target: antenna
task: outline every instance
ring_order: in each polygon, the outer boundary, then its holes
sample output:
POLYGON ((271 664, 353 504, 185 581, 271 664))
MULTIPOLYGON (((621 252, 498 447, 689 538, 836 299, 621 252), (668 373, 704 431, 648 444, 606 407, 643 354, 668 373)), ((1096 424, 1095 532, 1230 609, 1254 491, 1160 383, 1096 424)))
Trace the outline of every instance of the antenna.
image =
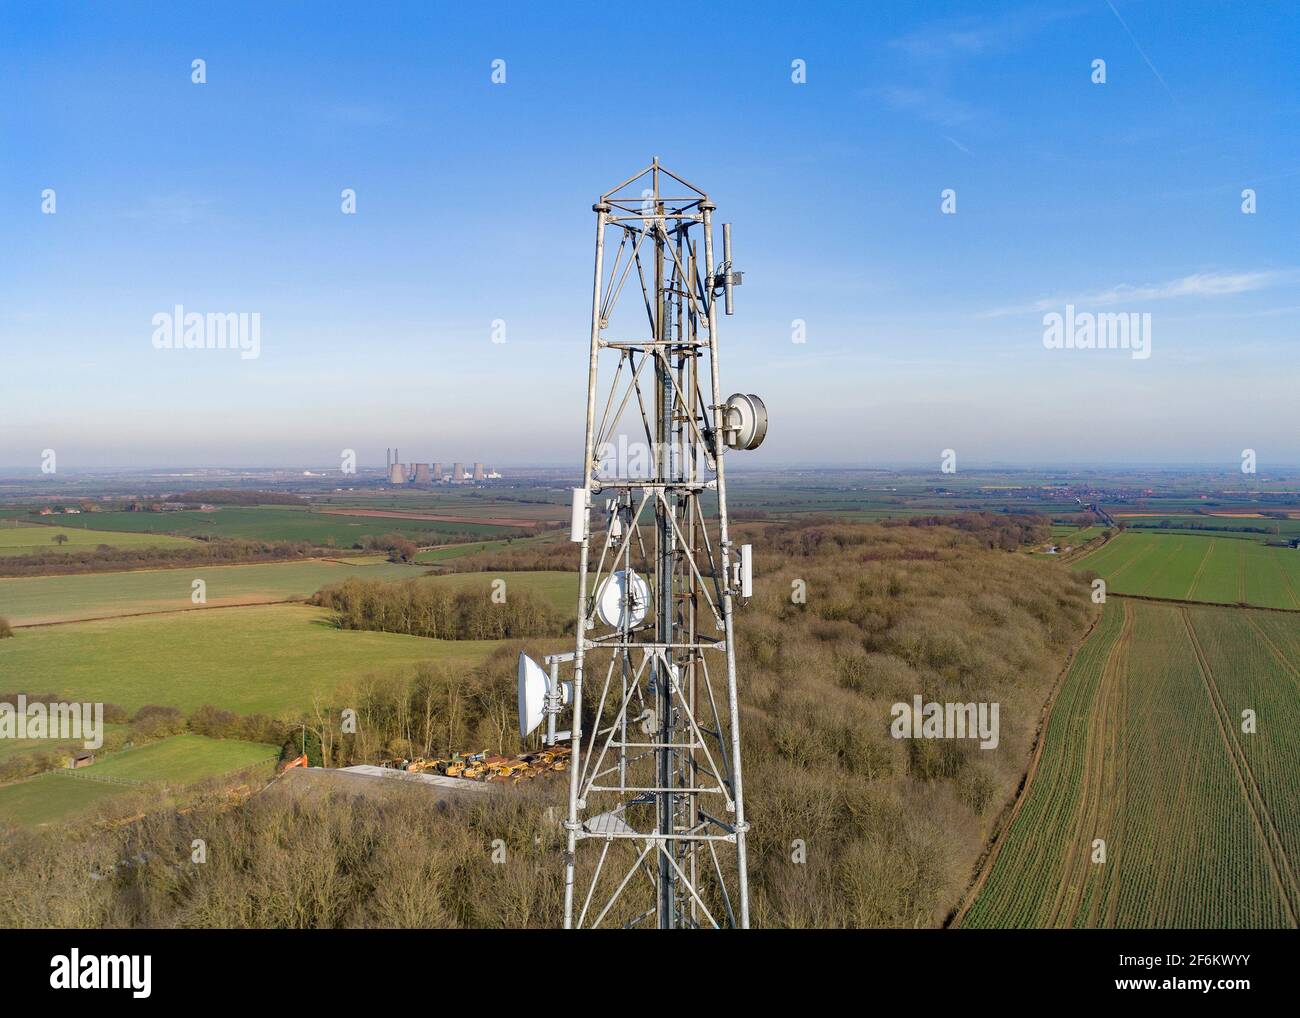
POLYGON ((659 159, 602 196, 593 208, 597 218, 582 486, 574 489, 571 540, 581 545, 575 651, 552 659, 550 683, 520 663, 521 730, 540 726, 537 700, 548 687, 548 709, 572 711, 564 902, 565 927, 749 927, 749 908, 733 604, 751 593, 752 555, 732 544, 728 524, 724 459, 728 449, 756 449, 766 432, 768 412, 758 396, 738 394, 723 403, 718 364, 718 297, 729 315, 741 274, 732 270, 729 228, 724 227, 723 261, 714 270, 713 205, 708 195, 659 164, 659 159), (571 703, 565 704, 557 666, 573 661, 571 703))

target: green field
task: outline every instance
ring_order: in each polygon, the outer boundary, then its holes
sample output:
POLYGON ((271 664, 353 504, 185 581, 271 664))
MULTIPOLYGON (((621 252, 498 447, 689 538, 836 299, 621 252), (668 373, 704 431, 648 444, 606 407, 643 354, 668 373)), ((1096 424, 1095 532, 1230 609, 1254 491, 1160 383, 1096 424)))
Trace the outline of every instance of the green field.
POLYGON ((69 820, 130 791, 132 786, 158 782, 173 787, 189 785, 205 779, 220 777, 260 764, 266 764, 268 773, 278 755, 278 747, 235 740, 220 740, 192 734, 171 736, 158 742, 110 754, 89 767, 73 772, 62 770, 0 787, 0 821, 30 826, 69 820))
MULTIPOLYGON (((7 739, 0 739, 0 761, 34 750, 51 749, 60 746, 71 747, 78 750, 82 748, 82 743, 76 740, 68 740, 64 742, 47 739, 7 739)), ((103 729, 105 734, 126 728, 124 724, 104 722, 103 729)), ((4 692, 12 692, 15 690, 4 690, 4 692)))
MULTIPOLYGON (((414 561, 420 564, 435 564, 475 554, 525 549, 544 543, 550 543, 558 540, 553 533, 530 537, 484 541, 451 545, 423 550, 417 554, 414 561)), ((574 559, 575 569, 577 562, 577 554, 575 549, 574 559)))
POLYGON ((185 511, 164 513, 142 512, 103 512, 94 514, 95 526, 103 530, 137 533, 171 534, 267 540, 306 541, 316 544, 350 548, 363 537, 399 533, 418 544, 445 543, 455 535, 496 536, 511 529, 485 524, 402 519, 387 517, 353 517, 313 512, 308 509, 278 506, 220 507, 211 512, 185 511))
POLYGON ((198 607, 191 601, 193 580, 202 579, 206 585, 206 607, 279 601, 308 597, 323 586, 354 576, 384 580, 415 577, 425 572, 417 567, 392 563, 313 560, 309 561, 205 567, 196 565, 180 569, 152 570, 39 577, 0 578, 0 615, 16 625, 113 617, 132 614, 185 610, 198 607))
POLYGON ((1091 526, 1083 527, 1057 524, 1051 526, 1051 540, 1048 544, 1056 546, 1058 550, 1054 553, 1047 551, 1048 545, 1043 545, 1029 553, 1035 557, 1047 558, 1068 553, 1072 555, 1079 554, 1084 545, 1100 536, 1107 528, 1100 526, 1091 526))
POLYGON ((522 591, 540 598, 557 608, 568 611, 574 611, 576 607, 578 584, 577 572, 538 571, 534 572, 472 572, 444 574, 421 581, 457 591, 464 590, 481 591, 485 598, 492 594, 494 580, 502 580, 505 584, 505 593, 508 599, 512 591, 522 591))
MULTIPOLYGON (((0 761, 34 750, 52 748, 60 743, 46 739, 26 739, 6 738, 0 740, 0 761)), ((70 740, 68 745, 73 745, 70 740)))
POLYGON ((1229 535, 1264 540, 1270 537, 1294 538, 1300 536, 1300 519, 1294 518, 1281 519, 1259 516, 1215 516, 1202 513, 1191 514, 1179 513, 1140 515, 1128 515, 1121 513, 1117 516, 1130 529, 1154 530, 1160 532, 1193 532, 1229 535))
POLYGON ((175 785, 183 785, 222 775, 277 758, 279 753, 278 747, 232 739, 214 739, 194 734, 180 734, 136 748, 121 750, 77 773, 88 778, 110 778, 132 782, 162 782, 175 785))
POLYGON ((986 881, 959 925, 970 927, 1173 927, 1219 928, 1295 926, 1300 904, 1300 676, 1300 619, 1247 609, 1182 606, 1111 600, 1098 628, 1080 650, 1057 696, 1035 773, 1006 832, 997 843, 986 881), (1255 734, 1242 732, 1242 712, 1249 708, 1258 714, 1255 734), (1105 841, 1105 860, 1097 861, 1096 839, 1105 841))
POLYGON ((295 717, 312 706, 314 692, 326 697, 346 679, 400 669, 425 661, 460 667, 479 663, 497 644, 491 641, 442 641, 395 634, 338 630, 329 624, 325 610, 296 605, 274 605, 102 620, 18 631, 13 638, 0 641, 0 674, 79 701, 101 701, 119 704, 132 713, 145 704, 166 704, 188 712, 206 703, 238 712, 295 717))
POLYGON ((388 492, 365 495, 360 493, 313 496, 311 505, 319 507, 365 509, 394 509, 409 512, 421 512, 463 516, 500 517, 523 520, 567 522, 570 516, 570 495, 567 489, 560 492, 531 491, 530 497, 519 499, 494 497, 477 489, 452 488, 443 490, 420 490, 398 493, 388 492))
POLYGON ((170 547, 191 547, 194 543, 191 539, 162 535, 140 534, 87 529, 87 523, 98 518, 97 514, 84 514, 62 520, 58 524, 42 525, 16 520, 7 520, 0 524, 0 556, 53 552, 69 553, 103 545, 119 548, 170 547), (55 537, 61 534, 69 538, 65 544, 56 543, 55 537))
POLYGON ((33 778, 0 787, 0 821, 26 826, 35 826, 66 821, 96 808, 115 798, 130 793, 131 787, 76 778, 62 772, 50 772, 33 778))
POLYGON ((1300 609, 1300 550, 1266 545, 1232 538, 1141 533, 1128 531, 1113 538, 1101 548, 1072 563, 1072 568, 1093 571, 1106 580, 1108 592, 1114 593, 1223 604, 1247 604, 1261 607, 1300 609))
POLYGON ((1053 525, 1051 529, 1053 537, 1062 543, 1076 547, 1101 535, 1106 528, 1102 526, 1090 526, 1082 527, 1066 525, 1053 525))

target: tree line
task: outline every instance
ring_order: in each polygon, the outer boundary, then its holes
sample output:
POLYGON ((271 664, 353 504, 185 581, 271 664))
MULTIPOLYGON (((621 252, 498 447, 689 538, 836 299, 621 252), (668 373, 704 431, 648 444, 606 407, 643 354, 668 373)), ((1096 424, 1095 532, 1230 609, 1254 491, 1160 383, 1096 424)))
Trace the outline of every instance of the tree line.
POLYGON ((386 582, 353 578, 323 588, 314 595, 310 603, 329 609, 338 628, 396 633, 446 640, 494 640, 562 635, 569 619, 544 601, 524 591, 511 592, 500 604, 486 591, 450 590, 426 578, 386 582))
POLYGON ((41 551, 26 554, 0 557, 0 576, 55 575, 118 571, 141 568, 165 568, 201 565, 286 561, 313 557, 334 552, 305 542, 214 539, 198 540, 192 546, 152 547, 121 547, 105 544, 68 551, 41 551))
POLYGON ((297 495, 275 492, 252 490, 220 489, 201 489, 178 494, 171 500, 182 502, 193 502, 220 505, 254 506, 261 505, 304 505, 306 500, 297 495))
POLYGON ((919 516, 881 521, 885 527, 909 526, 914 527, 952 527, 978 540, 986 548, 1014 551, 1023 546, 1042 543, 1051 538, 1050 520, 1035 514, 1017 514, 980 511, 954 514, 919 516))

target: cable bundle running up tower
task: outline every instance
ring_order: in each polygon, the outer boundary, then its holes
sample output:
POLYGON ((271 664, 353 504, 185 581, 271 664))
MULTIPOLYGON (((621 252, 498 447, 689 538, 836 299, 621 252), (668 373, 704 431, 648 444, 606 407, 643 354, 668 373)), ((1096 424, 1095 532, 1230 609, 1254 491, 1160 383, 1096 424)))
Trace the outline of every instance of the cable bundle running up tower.
POLYGON ((582 488, 575 489, 571 539, 581 544, 577 637, 574 653, 548 657, 549 672, 520 655, 520 716, 523 735, 547 721, 545 741, 571 740, 564 911, 566 928, 652 925, 660 928, 749 927, 749 907, 733 606, 752 593, 751 549, 732 545, 728 525, 724 461, 727 449, 756 449, 767 431, 767 409, 756 395, 721 396, 718 357, 719 300, 729 315, 740 274, 732 269, 729 226, 723 226, 723 257, 716 263, 709 196, 659 165, 657 160, 595 203, 597 225, 582 488), (556 732, 556 718, 567 707, 573 714, 569 732, 556 732), (561 680, 560 665, 571 662, 572 682, 561 680))

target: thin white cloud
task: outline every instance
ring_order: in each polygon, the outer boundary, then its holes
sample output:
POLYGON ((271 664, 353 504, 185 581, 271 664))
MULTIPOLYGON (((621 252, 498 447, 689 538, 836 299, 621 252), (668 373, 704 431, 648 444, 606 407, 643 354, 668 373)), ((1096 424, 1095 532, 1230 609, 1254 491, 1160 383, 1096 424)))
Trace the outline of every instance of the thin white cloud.
POLYGON ((1111 0, 1105 0, 1130 39, 1137 51, 1176 106, 1182 106, 1172 91, 1163 76, 1145 52, 1111 0))
POLYGON ((986 114, 966 101, 955 98, 940 88, 900 86, 889 86, 880 92, 887 103, 896 111, 913 114, 921 119, 945 128, 969 128, 986 119, 986 114))
POLYGON ((1025 304, 1000 308, 981 313, 978 317, 987 318, 1058 310, 1067 303, 1080 307, 1111 306, 1122 303, 1132 304, 1140 302, 1174 299, 1185 297, 1210 297, 1227 296, 1259 290, 1298 279, 1300 271, 1292 269, 1233 273, 1197 273, 1162 283, 1141 285, 1121 284, 1096 293, 1046 297, 1025 304))
POLYGON ((1014 47, 1027 37, 1055 23, 1077 17, 1082 11, 1077 8, 1044 8, 1036 6, 1028 6, 988 17, 965 17, 938 20, 892 40, 889 45, 919 60, 937 61, 1002 52, 1014 47))
MULTIPOLYGON (((1017 50, 1032 36, 1059 22, 1080 16, 1080 10, 1029 6, 989 16, 947 18, 926 23, 888 43, 890 48, 904 55, 907 72, 913 81, 875 90, 890 107, 946 129, 987 129, 1000 123, 1001 118, 959 97, 954 91, 951 79, 963 64, 1017 50)), ((960 143, 949 137, 949 141, 964 151, 960 143)))
POLYGON ((208 219, 214 203, 213 199, 180 194, 150 195, 142 204, 123 213, 124 218, 151 222, 168 226, 184 226, 208 219))
POLYGON ((327 117, 348 126, 359 127, 375 127, 395 125, 397 119, 390 110, 378 106, 355 103, 342 103, 329 108, 325 111, 327 117))

